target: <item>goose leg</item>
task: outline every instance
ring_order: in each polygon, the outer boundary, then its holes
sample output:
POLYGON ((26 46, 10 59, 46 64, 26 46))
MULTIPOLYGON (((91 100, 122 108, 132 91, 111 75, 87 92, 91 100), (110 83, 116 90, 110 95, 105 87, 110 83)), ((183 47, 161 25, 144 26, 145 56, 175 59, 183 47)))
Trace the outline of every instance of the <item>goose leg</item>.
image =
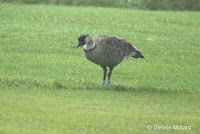
POLYGON ((111 81, 110 80, 110 76, 111 78, 113 68, 109 68, 108 79, 108 80, 106 84, 109 85, 111 81))
POLYGON ((106 78, 107 70, 106 66, 101 66, 103 69, 104 74, 102 84, 106 84, 106 78))

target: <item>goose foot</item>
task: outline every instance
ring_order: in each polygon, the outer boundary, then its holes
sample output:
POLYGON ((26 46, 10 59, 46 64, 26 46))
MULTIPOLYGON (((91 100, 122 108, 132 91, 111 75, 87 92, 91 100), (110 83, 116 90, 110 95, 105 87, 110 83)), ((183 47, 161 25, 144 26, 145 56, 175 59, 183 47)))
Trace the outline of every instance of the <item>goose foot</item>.
POLYGON ((107 82, 106 80, 106 85, 108 85, 112 82, 109 80, 107 82))
POLYGON ((103 85, 106 84, 106 80, 103 80, 102 83, 103 85))

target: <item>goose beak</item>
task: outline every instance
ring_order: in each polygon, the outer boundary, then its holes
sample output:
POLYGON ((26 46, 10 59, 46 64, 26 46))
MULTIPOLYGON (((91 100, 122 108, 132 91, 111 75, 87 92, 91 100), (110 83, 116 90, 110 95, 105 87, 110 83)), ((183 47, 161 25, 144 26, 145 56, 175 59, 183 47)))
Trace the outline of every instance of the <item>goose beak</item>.
POLYGON ((76 49, 77 48, 84 45, 82 42, 78 42, 78 44, 76 45, 76 49))

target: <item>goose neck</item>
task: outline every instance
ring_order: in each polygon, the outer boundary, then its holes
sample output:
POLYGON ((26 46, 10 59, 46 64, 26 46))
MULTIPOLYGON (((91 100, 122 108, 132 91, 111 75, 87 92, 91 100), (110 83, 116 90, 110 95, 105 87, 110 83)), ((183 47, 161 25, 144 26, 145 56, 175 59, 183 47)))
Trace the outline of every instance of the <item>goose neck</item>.
POLYGON ((90 43, 85 44, 84 49, 88 51, 89 50, 90 50, 94 49, 96 45, 95 44, 94 42, 90 42, 90 43))

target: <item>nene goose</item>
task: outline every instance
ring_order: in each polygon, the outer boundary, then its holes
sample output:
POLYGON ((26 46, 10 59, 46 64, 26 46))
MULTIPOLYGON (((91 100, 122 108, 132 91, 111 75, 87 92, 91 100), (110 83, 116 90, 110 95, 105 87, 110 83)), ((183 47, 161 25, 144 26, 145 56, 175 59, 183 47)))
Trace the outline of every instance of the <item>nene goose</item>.
POLYGON ((106 84, 109 85, 110 83, 110 79, 112 72, 113 68, 123 61, 124 60, 129 57, 138 58, 144 58, 144 57, 141 52, 136 49, 138 48, 133 47, 130 42, 116 36, 106 35, 99 35, 93 38, 88 34, 82 34, 78 39, 78 45, 75 47, 79 47, 84 45, 84 53, 87 59, 96 64, 100 65, 103 69, 104 74, 102 84, 106 84), (107 69, 109 66, 108 81, 106 81, 107 69))

